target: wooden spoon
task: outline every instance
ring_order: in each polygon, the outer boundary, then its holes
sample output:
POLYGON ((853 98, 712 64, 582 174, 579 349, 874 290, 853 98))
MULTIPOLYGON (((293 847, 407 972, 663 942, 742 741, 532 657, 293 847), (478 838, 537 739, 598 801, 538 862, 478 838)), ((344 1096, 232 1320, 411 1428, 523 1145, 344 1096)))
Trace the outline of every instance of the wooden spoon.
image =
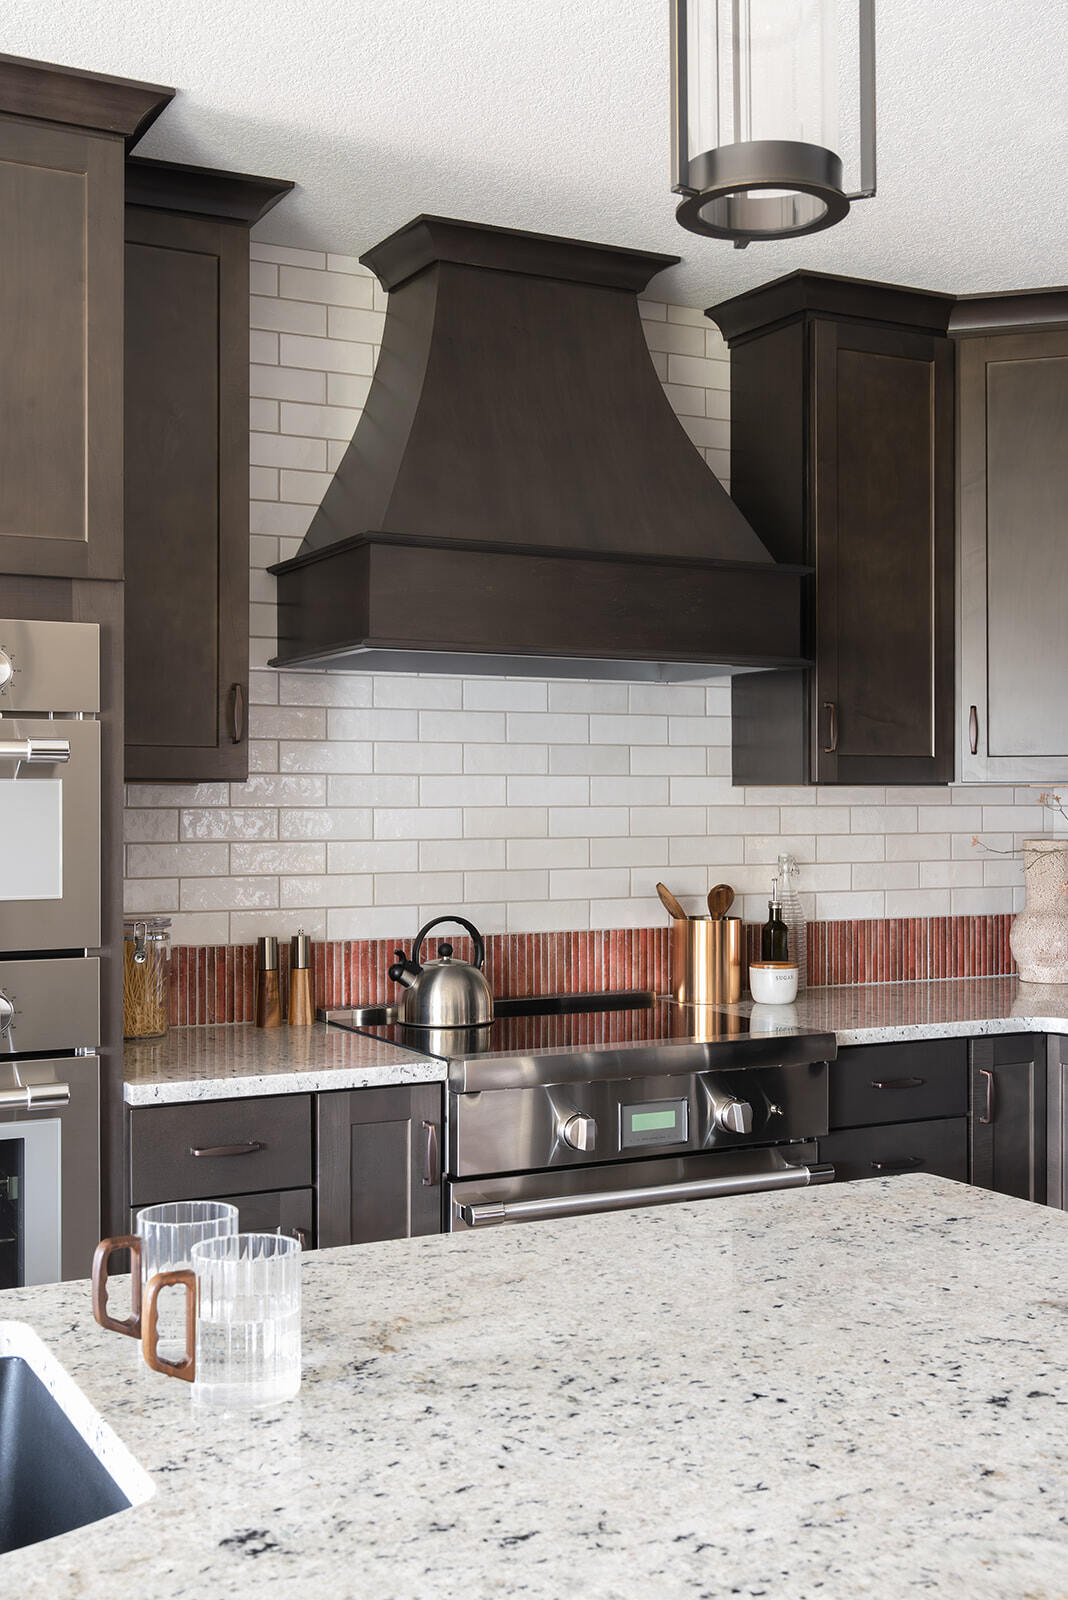
POLYGON ((726 918, 733 904, 735 897, 735 891, 727 884, 718 884, 709 891, 707 900, 710 916, 714 919, 721 919, 726 918))
POLYGON ((677 899, 663 883, 658 883, 655 888, 662 904, 672 917, 677 920, 689 920, 688 915, 677 899))

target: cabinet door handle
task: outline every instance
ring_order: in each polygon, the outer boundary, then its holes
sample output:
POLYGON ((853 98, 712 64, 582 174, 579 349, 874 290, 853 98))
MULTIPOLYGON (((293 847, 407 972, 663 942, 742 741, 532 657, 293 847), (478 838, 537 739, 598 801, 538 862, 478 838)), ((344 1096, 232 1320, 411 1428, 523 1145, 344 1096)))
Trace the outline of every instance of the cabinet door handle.
POLYGON ((232 741, 235 745, 241 743, 244 737, 245 729, 245 692, 242 683, 234 683, 231 688, 232 706, 232 741))
POLYGON ((914 1076, 912 1077, 904 1077, 887 1080, 871 1080, 871 1087, 875 1090, 901 1090, 917 1088, 923 1086, 926 1080, 922 1077, 914 1076))
POLYGON ((194 1157, 199 1158, 231 1157, 247 1155, 265 1149, 265 1144, 259 1141, 247 1141, 247 1142, 209 1147, 190 1147, 188 1154, 194 1157))
POLYGON ((970 708, 969 715, 969 748, 972 755, 977 755, 978 746, 979 728, 977 706, 973 704, 970 708))
POLYGON ((978 1069, 980 1077, 986 1078, 986 1093, 985 1114, 978 1117, 979 1124, 990 1124, 994 1119, 995 1092, 994 1087, 994 1072, 990 1069, 978 1069))
POLYGON ((422 1186, 433 1186, 437 1184, 439 1178, 438 1167, 438 1132, 436 1123, 425 1120, 422 1124, 425 1139, 424 1154, 424 1175, 422 1181, 422 1186))
POLYGON ((836 753, 838 745, 838 711, 836 702, 824 702, 824 709, 828 715, 828 741, 824 748, 824 753, 836 753))
POLYGON ((912 1169, 924 1164, 922 1156, 914 1156, 884 1161, 871 1160, 870 1165, 875 1172, 893 1173, 912 1169))

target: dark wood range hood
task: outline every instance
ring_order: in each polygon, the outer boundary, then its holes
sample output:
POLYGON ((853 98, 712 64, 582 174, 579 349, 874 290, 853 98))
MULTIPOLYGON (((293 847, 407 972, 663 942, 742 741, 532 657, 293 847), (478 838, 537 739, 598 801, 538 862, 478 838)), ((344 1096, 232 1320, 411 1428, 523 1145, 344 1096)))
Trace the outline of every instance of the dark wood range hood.
POLYGON ((278 665, 673 680, 740 668, 799 665, 801 567, 776 564, 696 451, 669 406, 646 350, 636 297, 672 257, 422 215, 361 257, 390 293, 381 354, 360 422, 297 556, 278 565, 278 665))

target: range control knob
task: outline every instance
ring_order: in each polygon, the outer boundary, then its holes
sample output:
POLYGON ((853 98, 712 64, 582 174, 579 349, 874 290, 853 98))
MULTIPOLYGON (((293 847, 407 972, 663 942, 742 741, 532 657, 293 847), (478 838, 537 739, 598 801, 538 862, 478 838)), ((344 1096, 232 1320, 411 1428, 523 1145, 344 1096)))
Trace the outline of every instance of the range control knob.
POLYGON ((8 1032, 12 1023, 14 1012, 14 1008, 10 999, 4 992, 0 990, 0 1037, 8 1032))
POLYGON ((563 1140, 569 1147, 582 1152, 593 1152, 596 1141, 596 1122, 593 1117, 580 1113, 574 1113, 564 1123, 561 1131, 563 1140))
POLYGON ((10 658, 0 646, 0 691, 5 690, 14 675, 14 666, 10 658))
POLYGON ((752 1106, 747 1102, 733 1098, 729 1098, 716 1103, 714 1107, 714 1117, 715 1125, 722 1130, 740 1134, 747 1134, 752 1130, 753 1116, 752 1106))

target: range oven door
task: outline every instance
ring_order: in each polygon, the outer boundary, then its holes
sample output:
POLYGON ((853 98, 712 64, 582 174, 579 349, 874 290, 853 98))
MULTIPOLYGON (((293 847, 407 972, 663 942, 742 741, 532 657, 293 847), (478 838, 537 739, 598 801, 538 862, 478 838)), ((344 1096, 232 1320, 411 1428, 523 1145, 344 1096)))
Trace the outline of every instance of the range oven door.
POLYGON ((695 1201, 745 1193, 802 1187, 834 1180, 834 1166, 819 1163, 816 1143, 798 1142, 785 1147, 744 1149, 663 1159, 649 1158, 638 1161, 453 1182, 447 1185, 448 1230, 455 1231, 683 1201, 695 1201))

